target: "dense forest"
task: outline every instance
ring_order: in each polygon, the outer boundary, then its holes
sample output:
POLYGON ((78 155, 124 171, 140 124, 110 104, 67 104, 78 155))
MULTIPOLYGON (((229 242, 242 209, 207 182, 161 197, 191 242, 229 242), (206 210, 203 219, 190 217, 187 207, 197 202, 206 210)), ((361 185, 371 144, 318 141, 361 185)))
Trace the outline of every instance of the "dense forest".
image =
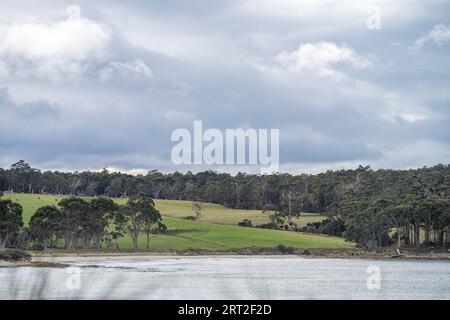
POLYGON ((340 235, 365 247, 374 248, 385 246, 393 243, 418 246, 424 245, 447 246, 450 242, 449 236, 450 224, 450 165, 441 165, 408 170, 373 170, 369 167, 359 167, 353 170, 328 171, 317 175, 292 175, 288 174, 254 175, 240 173, 234 176, 229 174, 210 171, 194 174, 190 172, 183 174, 178 172, 166 174, 153 170, 144 175, 132 175, 116 172, 110 172, 106 169, 99 172, 75 172, 41 171, 32 167, 24 161, 19 161, 7 169, 0 169, 0 190, 21 193, 58 194, 81 196, 129 197, 139 195, 155 199, 189 200, 221 204, 227 207, 243 209, 258 209, 272 212, 272 227, 294 228, 293 218, 304 212, 312 212, 324 214, 329 217, 322 223, 309 226, 306 231, 340 235))

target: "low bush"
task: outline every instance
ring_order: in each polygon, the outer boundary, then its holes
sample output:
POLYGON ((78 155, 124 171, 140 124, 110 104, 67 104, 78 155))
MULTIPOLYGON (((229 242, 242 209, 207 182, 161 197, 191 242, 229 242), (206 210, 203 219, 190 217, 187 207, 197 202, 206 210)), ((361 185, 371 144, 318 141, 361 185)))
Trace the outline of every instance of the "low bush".
POLYGON ((253 226, 251 220, 247 219, 243 219, 242 221, 238 223, 238 226, 245 227, 251 227, 253 226))
POLYGON ((1 249, 0 252, 0 260, 9 261, 26 261, 31 260, 31 255, 26 252, 22 250, 14 249, 1 249))

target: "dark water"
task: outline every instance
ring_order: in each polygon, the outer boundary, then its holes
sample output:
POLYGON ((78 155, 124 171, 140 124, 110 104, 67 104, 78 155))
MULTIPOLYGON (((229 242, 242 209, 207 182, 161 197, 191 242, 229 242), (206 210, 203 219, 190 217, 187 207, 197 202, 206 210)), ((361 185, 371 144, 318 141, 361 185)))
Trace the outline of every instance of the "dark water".
POLYGON ((208 299, 450 299, 450 261, 414 260, 385 260, 309 259, 294 257, 205 257, 127 257, 53 258, 47 260, 71 264, 80 268, 55 269, 49 268, 0 268, 0 299, 208 299))

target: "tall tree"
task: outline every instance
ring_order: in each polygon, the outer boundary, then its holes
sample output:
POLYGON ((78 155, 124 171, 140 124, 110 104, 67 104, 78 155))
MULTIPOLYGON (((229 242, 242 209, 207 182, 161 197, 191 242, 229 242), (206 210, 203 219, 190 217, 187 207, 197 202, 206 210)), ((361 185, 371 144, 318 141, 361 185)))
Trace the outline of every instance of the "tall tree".
POLYGON ((45 206, 37 209, 37 210, 33 215, 30 220, 29 225, 30 230, 33 236, 41 241, 44 251, 46 251, 48 247, 50 241, 53 237, 58 231, 60 227, 62 218, 61 213, 57 207, 53 206, 45 206))
POLYGON ((158 210, 156 210, 154 202, 151 198, 139 193, 138 195, 130 197, 126 205, 121 207, 121 211, 127 218, 126 228, 132 238, 134 250, 138 250, 138 243, 139 235, 143 232, 145 232, 147 236, 147 247, 149 247, 151 228, 152 225, 161 221, 161 216, 158 210))
POLYGON ((82 199, 77 197, 73 197, 69 198, 63 199, 57 204, 62 208, 61 229, 64 234, 66 249, 74 249, 76 244, 77 236, 81 235, 85 235, 86 230, 84 230, 87 225, 86 213, 91 211, 89 203, 82 199))
POLYGON ((192 201, 192 206, 193 216, 195 220, 198 220, 202 214, 203 208, 200 203, 196 201, 192 201))
POLYGON ((95 236, 95 246, 97 250, 101 250, 101 242, 104 237, 109 234, 116 236, 121 233, 122 226, 124 223, 124 217, 122 217, 121 213, 118 209, 118 205, 112 200, 104 197, 99 197, 91 200, 89 204, 92 209, 92 220, 91 218, 92 228, 91 228, 94 238, 95 236))
POLYGON ((15 242, 17 236, 19 232, 23 225, 22 214, 23 209, 21 205, 12 201, 8 199, 4 200, 0 199, 0 248, 4 248, 8 246, 12 246, 15 242))

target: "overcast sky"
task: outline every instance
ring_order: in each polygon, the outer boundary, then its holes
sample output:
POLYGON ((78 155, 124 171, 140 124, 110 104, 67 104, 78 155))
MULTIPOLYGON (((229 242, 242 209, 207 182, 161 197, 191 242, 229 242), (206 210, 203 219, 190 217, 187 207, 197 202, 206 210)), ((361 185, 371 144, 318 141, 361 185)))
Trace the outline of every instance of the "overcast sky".
MULTIPOLYGON (((170 134, 176 128, 193 129, 193 120, 202 120, 205 128, 280 128, 280 150, 281 172, 299 173, 369 165, 375 168, 406 168, 450 162, 450 1, 398 1, 209 0, 141 1, 42 1, 0 0, 0 168, 22 159, 41 169, 76 170, 95 170, 108 167, 134 173, 156 168, 165 171, 206 169, 202 167, 181 168, 172 164, 170 134), (367 18, 376 11, 374 5, 380 10, 381 29, 367 28, 367 18)), ((212 168, 236 173, 236 167, 212 168)))

